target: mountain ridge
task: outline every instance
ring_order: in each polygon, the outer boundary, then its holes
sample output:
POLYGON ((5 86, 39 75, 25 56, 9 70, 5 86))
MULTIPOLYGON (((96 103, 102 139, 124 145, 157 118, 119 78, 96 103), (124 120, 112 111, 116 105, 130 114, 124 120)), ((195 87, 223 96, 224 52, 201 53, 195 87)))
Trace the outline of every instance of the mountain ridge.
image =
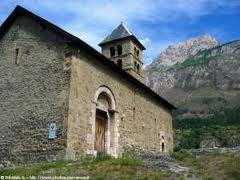
POLYGON ((176 63, 180 63, 184 61, 184 59, 190 55, 193 55, 197 53, 198 51, 208 49, 216 46, 221 44, 213 37, 209 35, 205 34, 200 36, 194 37, 185 41, 180 42, 175 44, 170 45, 158 55, 152 63, 146 67, 146 69, 150 66, 159 64, 168 66, 169 65, 173 65, 176 63))
MULTIPOLYGON (((183 56, 184 60, 180 60, 173 64, 165 64, 161 58, 154 62, 146 68, 147 81, 147 85, 159 94, 171 102, 179 107, 180 111, 186 111, 185 115, 207 115, 211 114, 219 108, 230 104, 234 104, 234 99, 240 97, 240 59, 239 61, 240 53, 240 40, 235 40, 222 44, 215 42, 214 38, 209 38, 214 40, 207 46, 197 47, 196 44, 186 43, 190 46, 183 48, 192 50, 187 57, 183 56)), ((204 44, 204 40, 209 40, 208 38, 204 38, 198 44, 204 44)), ((174 53, 179 51, 174 49, 172 53, 174 58, 174 53)), ((184 44, 183 42, 179 44, 184 44)))

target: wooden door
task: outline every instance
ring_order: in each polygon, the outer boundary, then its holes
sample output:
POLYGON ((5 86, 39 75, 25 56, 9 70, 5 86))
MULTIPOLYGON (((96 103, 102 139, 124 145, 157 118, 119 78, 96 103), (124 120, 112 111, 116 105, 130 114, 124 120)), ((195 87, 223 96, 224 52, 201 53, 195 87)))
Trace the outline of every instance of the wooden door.
POLYGON ((105 138, 106 126, 107 122, 106 124, 106 120, 105 118, 96 116, 95 133, 95 149, 97 152, 97 154, 104 154, 105 152, 105 138))

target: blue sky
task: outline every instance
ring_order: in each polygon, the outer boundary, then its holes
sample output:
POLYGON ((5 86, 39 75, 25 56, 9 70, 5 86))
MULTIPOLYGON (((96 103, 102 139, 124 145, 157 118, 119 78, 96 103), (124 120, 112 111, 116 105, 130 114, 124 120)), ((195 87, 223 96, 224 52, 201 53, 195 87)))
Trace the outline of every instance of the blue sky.
POLYGON ((0 24, 4 21, 16 5, 20 5, 77 36, 95 48, 100 51, 100 49, 97 44, 116 27, 123 21, 135 35, 139 38, 146 48, 144 55, 145 64, 149 63, 165 48, 172 44, 197 36, 205 34, 209 34, 215 37, 221 44, 233 40, 240 39, 240 0, 1 0, 0 5, 0 24))

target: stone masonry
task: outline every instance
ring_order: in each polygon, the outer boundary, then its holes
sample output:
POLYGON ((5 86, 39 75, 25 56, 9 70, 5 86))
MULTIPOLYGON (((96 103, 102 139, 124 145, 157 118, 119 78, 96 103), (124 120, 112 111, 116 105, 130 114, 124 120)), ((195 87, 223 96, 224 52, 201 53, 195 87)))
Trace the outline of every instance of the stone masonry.
POLYGON ((75 160, 90 154, 97 155, 94 148, 96 112, 100 110, 107 113, 107 126, 105 138, 106 153, 115 157, 120 156, 127 147, 138 147, 144 151, 167 152, 173 150, 172 123, 171 108, 154 96, 144 85, 140 85, 134 80, 129 80, 128 76, 119 70, 116 65, 103 62, 109 60, 86 44, 80 45, 71 41, 57 28, 50 26, 48 22, 40 20, 21 7, 16 7, 24 12, 13 21, 8 29, 0 38, 0 138, 0 165, 7 166, 18 164, 65 159, 63 158, 75 160), (49 140, 49 128, 51 123, 56 123, 56 138, 49 140))
POLYGON ((71 82, 69 104, 68 135, 67 147, 75 152, 79 157, 81 152, 88 150, 92 150, 90 147, 93 142, 87 143, 87 135, 92 133, 91 127, 92 121, 91 117, 93 112, 91 113, 94 95, 98 88, 104 85, 108 87, 113 93, 115 98, 119 124, 118 130, 119 136, 119 146, 118 153, 121 153, 125 146, 129 145, 138 146, 145 150, 160 151, 160 142, 162 141, 160 135, 163 130, 165 133, 165 138, 166 152, 171 151, 173 147, 172 126, 172 118, 170 112, 140 89, 127 81, 114 72, 109 70, 97 61, 89 60, 95 58, 82 52, 80 56, 71 60, 71 82))
POLYGON ((68 71, 64 71, 64 60, 63 56, 64 48, 63 40, 53 33, 47 30, 44 26, 27 17, 22 16, 18 18, 4 36, 0 40, 0 103, 0 160, 3 164, 11 162, 18 163, 32 162, 62 158, 65 154, 66 140, 69 82, 70 75, 68 71), (50 123, 55 121, 57 124, 57 138, 53 141, 48 140, 48 130, 50 123), (15 63, 16 57, 20 60, 18 64, 15 63), (19 52, 16 56, 16 48, 19 52))

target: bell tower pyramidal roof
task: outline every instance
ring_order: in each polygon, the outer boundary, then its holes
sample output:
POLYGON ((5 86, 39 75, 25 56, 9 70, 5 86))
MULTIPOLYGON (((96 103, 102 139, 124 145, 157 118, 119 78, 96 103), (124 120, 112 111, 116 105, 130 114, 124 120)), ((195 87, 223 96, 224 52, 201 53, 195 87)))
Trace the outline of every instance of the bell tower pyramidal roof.
POLYGON ((122 21, 119 26, 110 33, 99 45, 101 47, 106 44, 108 44, 118 40, 130 38, 138 44, 142 50, 145 50, 145 48, 142 44, 136 37, 128 28, 122 21))

